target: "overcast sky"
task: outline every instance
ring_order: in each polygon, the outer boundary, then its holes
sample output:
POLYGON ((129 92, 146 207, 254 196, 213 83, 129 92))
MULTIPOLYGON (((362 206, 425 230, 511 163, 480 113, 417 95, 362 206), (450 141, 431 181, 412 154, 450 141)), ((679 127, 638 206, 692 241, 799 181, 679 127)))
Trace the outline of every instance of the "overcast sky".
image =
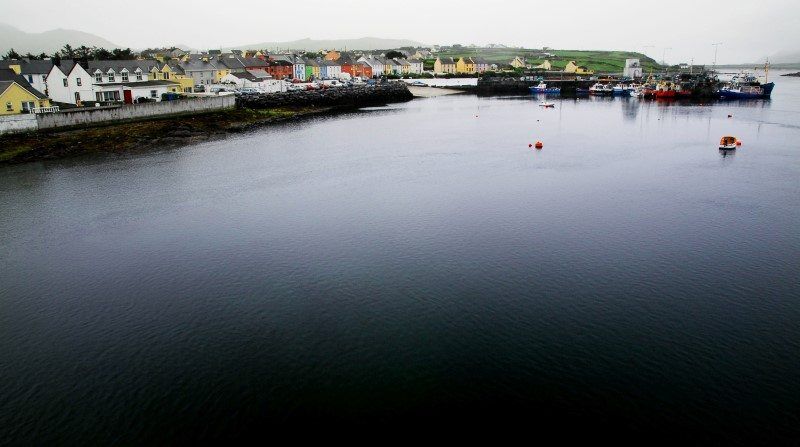
POLYGON ((213 48, 268 41, 286 41, 309 37, 316 39, 356 38, 365 36, 410 39, 429 44, 473 44, 500 43, 533 47, 547 46, 562 49, 619 49, 643 51, 660 61, 665 53, 667 61, 711 63, 714 53, 712 43, 721 41, 718 60, 722 63, 749 62, 782 51, 800 51, 800 0, 752 0, 744 1, 676 0, 652 2, 636 2, 616 0, 591 1, 581 0, 541 2, 514 0, 443 2, 408 0, 393 2, 360 0, 302 1, 249 0, 172 2, 160 0, 23 0, 0 0, 0 19, 27 32, 38 32, 56 28, 78 29, 96 34, 120 45, 138 48, 183 44, 198 48, 213 48))

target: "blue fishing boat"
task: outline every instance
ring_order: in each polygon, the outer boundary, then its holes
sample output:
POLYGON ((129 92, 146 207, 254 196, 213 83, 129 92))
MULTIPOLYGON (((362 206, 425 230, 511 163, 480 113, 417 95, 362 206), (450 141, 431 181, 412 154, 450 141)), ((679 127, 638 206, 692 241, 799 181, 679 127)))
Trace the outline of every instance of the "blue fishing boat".
POLYGON ((768 82, 769 64, 765 64, 765 82, 761 83, 757 76, 750 74, 742 74, 734 76, 731 82, 720 88, 719 93, 721 99, 758 99, 769 98, 775 85, 773 82, 768 82))
POLYGON ((549 87, 543 82, 541 82, 537 85, 529 88, 530 92, 536 94, 560 94, 561 89, 557 87, 549 87))

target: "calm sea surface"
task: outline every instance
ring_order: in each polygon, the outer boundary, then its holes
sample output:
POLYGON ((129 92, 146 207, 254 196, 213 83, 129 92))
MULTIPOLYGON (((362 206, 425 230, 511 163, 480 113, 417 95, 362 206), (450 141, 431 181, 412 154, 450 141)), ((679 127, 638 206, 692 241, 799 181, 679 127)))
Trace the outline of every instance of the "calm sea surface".
POLYGON ((800 430, 800 79, 778 78, 773 100, 692 105, 615 98, 556 100, 556 109, 541 109, 532 97, 447 96, 261 129, 248 134, 174 150, 126 156, 91 157, 0 168, 0 440, 45 445, 53 442, 148 444, 266 433, 277 427, 363 426, 464 428, 466 424, 504 424, 536 432, 563 425, 646 431, 733 443, 744 439, 798 441, 800 430), (745 144, 734 153, 720 154, 716 144, 724 134, 737 135, 745 144), (540 152, 527 147, 539 139, 545 144, 540 152))

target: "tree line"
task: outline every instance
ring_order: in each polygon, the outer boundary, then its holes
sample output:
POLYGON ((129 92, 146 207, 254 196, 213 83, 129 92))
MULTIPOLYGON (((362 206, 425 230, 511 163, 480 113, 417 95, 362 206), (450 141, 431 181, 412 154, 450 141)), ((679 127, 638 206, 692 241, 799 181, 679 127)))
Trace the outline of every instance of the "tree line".
POLYGON ((88 47, 83 45, 75 48, 68 44, 66 44, 59 50, 50 55, 43 52, 37 55, 31 53, 21 54, 17 52, 12 48, 4 55, 4 59, 20 59, 24 58, 34 60, 52 59, 58 65, 62 59, 72 59, 80 61, 97 60, 127 60, 135 58, 135 54, 130 48, 109 50, 99 47, 88 47))

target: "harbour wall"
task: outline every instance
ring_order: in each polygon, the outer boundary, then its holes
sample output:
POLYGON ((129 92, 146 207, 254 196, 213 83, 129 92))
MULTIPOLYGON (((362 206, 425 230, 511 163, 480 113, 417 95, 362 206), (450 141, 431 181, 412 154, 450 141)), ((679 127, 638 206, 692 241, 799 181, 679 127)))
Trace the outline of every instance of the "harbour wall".
POLYGON ((114 121, 133 120, 161 116, 174 115, 188 113, 200 113, 233 108, 235 104, 235 98, 232 94, 228 96, 220 96, 196 98, 181 100, 148 103, 109 108, 93 109, 85 109, 78 111, 66 111, 58 113, 36 115, 37 129, 47 129, 92 124, 114 121))
POLYGON ((0 134, 17 133, 35 130, 38 128, 37 125, 36 115, 32 114, 18 114, 16 115, 0 116, 0 134))

